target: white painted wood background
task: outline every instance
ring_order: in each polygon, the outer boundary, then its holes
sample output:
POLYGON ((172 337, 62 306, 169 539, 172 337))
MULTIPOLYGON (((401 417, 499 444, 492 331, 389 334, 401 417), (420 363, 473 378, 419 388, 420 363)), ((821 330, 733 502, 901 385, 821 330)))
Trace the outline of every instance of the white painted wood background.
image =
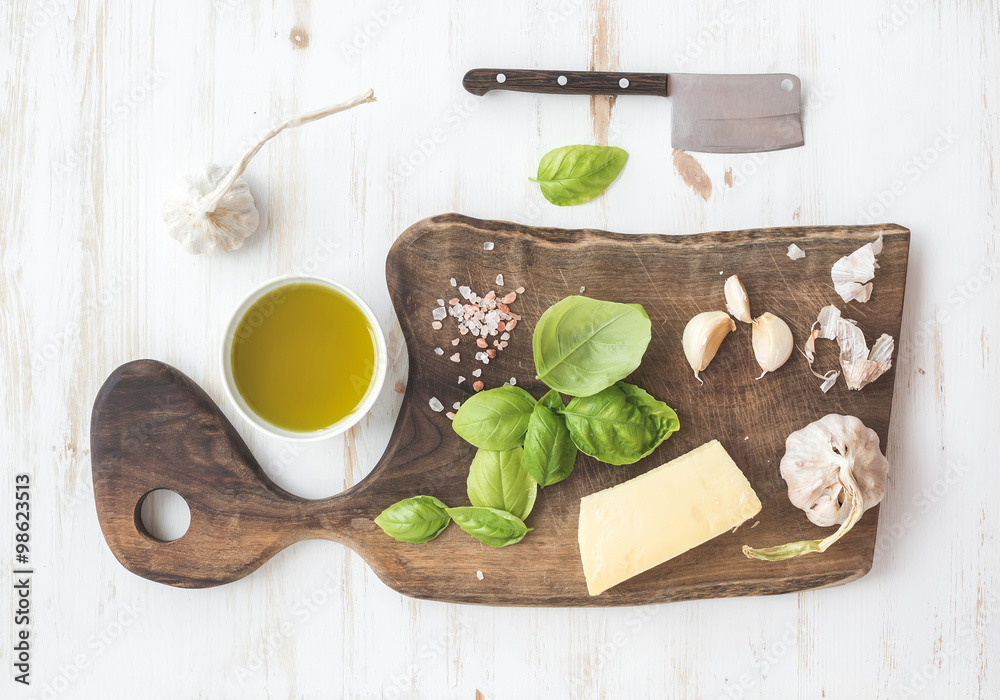
POLYGON ((1 519, 5 553, 13 541, 13 473, 25 470, 34 476, 34 683, 27 691, 10 680, 10 610, 2 614, 3 697, 128 698, 512 698, 1000 698, 1000 611, 998 423, 998 177, 1000 162, 1000 6, 996 0, 856 0, 844 2, 519 0, 502 2, 317 2, 7 0, 0 8, 0 251, 1 519), (419 218, 448 211, 543 225, 670 233, 783 225, 894 221, 911 228, 913 237, 889 454, 891 470, 873 571, 857 583, 831 590, 768 598, 695 602, 629 610, 495 609, 417 602, 386 588, 351 551, 325 541, 296 544, 245 580, 213 590, 182 591, 140 580, 119 566, 101 537, 92 496, 88 443, 89 415, 94 394, 113 367, 133 358, 156 357, 182 369, 219 401, 273 478, 295 493, 316 498, 335 493, 363 478, 384 449, 401 399, 392 386, 405 378, 406 359, 384 284, 383 259, 394 237, 419 218), (259 282, 299 269, 313 269, 356 288, 375 308, 391 341, 387 387, 369 418, 343 438, 296 449, 254 433, 223 398, 217 358, 222 326, 235 303, 259 282), (480 101, 460 88, 464 70, 480 66, 726 72, 794 71, 804 82, 806 147, 762 156, 697 155, 713 183, 707 202, 685 186, 670 164, 669 102, 654 98, 591 99, 495 93, 480 101), (255 160, 246 175, 261 210, 262 228, 241 251, 218 258, 190 257, 164 233, 159 207, 173 179, 208 159, 230 164, 254 136, 282 117, 341 99, 371 85, 379 102, 278 137, 255 160), (549 207, 526 177, 551 147, 608 140, 632 154, 622 177, 600 200, 574 208, 549 207))

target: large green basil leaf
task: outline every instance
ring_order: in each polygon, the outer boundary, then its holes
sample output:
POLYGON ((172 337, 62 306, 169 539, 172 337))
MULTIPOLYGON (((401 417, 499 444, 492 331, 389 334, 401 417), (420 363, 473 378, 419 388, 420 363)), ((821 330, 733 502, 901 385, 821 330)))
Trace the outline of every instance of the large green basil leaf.
POLYGON ((525 468, 523 448, 518 447, 512 450, 498 451, 479 449, 472 462, 467 482, 468 496, 473 506, 492 508, 508 512, 522 520, 526 519, 533 507, 537 493, 537 483, 525 468))
POLYGON ((551 388, 572 396, 588 396, 599 392, 627 376, 638 367, 651 338, 651 323, 641 306, 597 300, 581 296, 569 296, 548 308, 539 319, 532 340, 537 377, 551 388))
POLYGON ((505 546, 519 542, 530 531, 520 519, 513 515, 504 511, 492 508, 478 507, 447 508, 448 514, 462 530, 484 543, 496 547, 505 546))
POLYGON ((390 506, 373 520, 384 532, 398 541, 410 543, 425 543, 437 537, 447 526, 450 520, 446 505, 436 498, 424 495, 404 499, 390 506))
POLYGON ((657 400, 638 387, 622 382, 618 382, 594 396, 573 398, 563 412, 573 442, 583 452, 603 462, 616 465, 631 464, 648 455, 669 436, 679 428, 679 421, 675 412, 664 403, 657 400))
POLYGON ((524 465, 527 471, 540 486, 548 486, 562 481, 572 473, 577 455, 577 448, 573 443, 564 419, 560 413, 565 407, 558 392, 551 390, 536 403, 529 422, 524 445, 524 465))
POLYGON ((601 194, 620 174, 628 158, 627 152, 616 147, 581 145, 571 145, 552 150, 545 154, 540 161, 536 178, 528 178, 540 185, 541 192, 549 202, 560 206, 577 205, 591 200, 601 194))
POLYGON ((510 450, 521 446, 535 402, 529 393, 519 387, 513 386, 504 386, 474 394, 465 401, 456 414, 452 423, 453 428, 458 435, 476 447, 489 450, 510 450))

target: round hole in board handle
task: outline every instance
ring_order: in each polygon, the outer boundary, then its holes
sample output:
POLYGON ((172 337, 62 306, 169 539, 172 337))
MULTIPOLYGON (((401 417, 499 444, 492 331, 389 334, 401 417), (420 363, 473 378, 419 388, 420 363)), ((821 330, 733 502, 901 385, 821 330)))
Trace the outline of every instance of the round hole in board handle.
POLYGON ((177 493, 168 489, 156 489, 146 493, 140 500, 137 508, 139 516, 138 520, 148 536, 157 541, 165 543, 180 539, 189 529, 191 516, 189 507, 185 499, 177 493))
POLYGON ((621 78, 619 81, 619 85, 621 89, 625 89, 629 87, 629 80, 626 78, 621 78))
POLYGON ((565 86, 567 84, 568 80, 566 76, 564 75, 560 75, 557 79, 557 83, 561 86, 565 86))
POLYGON ((794 85, 791 80, 786 78, 781 81, 780 87, 783 91, 788 92, 792 91, 794 85))
POLYGON ((497 83, 504 83, 506 80, 506 75, 502 73, 497 73, 496 78, 497 83))

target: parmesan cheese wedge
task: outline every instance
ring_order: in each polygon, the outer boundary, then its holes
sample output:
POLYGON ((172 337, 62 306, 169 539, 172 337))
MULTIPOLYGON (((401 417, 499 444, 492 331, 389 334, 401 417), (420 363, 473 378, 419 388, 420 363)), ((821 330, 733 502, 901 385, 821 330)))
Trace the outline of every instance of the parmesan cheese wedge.
MULTIPOLYGON (((743 473, 718 441, 713 440, 672 461, 619 485, 582 498, 579 525, 579 543, 589 594, 595 595, 673 558, 741 524, 761 510, 761 503, 743 473)), ((734 556, 740 556, 739 546, 734 548, 734 556)))

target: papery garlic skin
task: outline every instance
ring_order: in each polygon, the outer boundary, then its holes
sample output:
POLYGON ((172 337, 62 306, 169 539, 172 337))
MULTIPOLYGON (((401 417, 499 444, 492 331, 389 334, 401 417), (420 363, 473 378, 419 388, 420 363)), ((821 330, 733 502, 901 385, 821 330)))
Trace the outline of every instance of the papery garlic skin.
POLYGON ((791 260, 795 261, 804 258, 806 254, 801 248, 793 243, 788 246, 788 250, 786 254, 791 260))
POLYGON ((878 267, 876 256, 882 252, 883 243, 881 231, 877 240, 863 246, 849 255, 841 258, 832 266, 831 277, 836 291, 845 302, 856 301, 864 303, 870 299, 873 288, 872 280, 878 267))
POLYGON ((208 254, 231 251, 240 248, 246 239, 256 231, 259 225, 259 214, 246 182, 241 176, 224 195, 213 211, 205 211, 202 205, 205 192, 212 192, 229 173, 229 168, 212 163, 193 173, 184 177, 176 184, 172 193, 164 203, 162 213, 169 235, 180 243, 186 252, 193 254, 208 254))
POLYGON ((703 383, 698 374, 709 365, 726 335, 736 329, 736 325, 728 313, 720 311, 712 311, 698 314, 689 321, 684 330, 682 342, 685 355, 694 372, 696 378, 703 383))
POLYGON ((725 298, 728 312, 738 320, 748 324, 752 322, 748 297, 745 287, 739 279, 737 275, 733 275, 726 280, 724 287, 725 298))
POLYGON ((793 335, 787 323, 770 312, 766 312, 754 321, 752 333, 752 345, 756 361, 761 368, 763 373, 757 379, 761 378, 767 373, 779 369, 791 356, 794 345, 793 335))
POLYGON ((849 532, 866 510, 878 504, 884 498, 889 463, 881 451, 878 435, 853 416, 830 414, 789 435, 786 441, 786 451, 780 463, 780 472, 787 484, 790 503, 805 512, 811 523, 821 527, 840 525, 840 529, 821 540, 802 541, 759 550, 744 546, 743 551, 747 557, 775 561, 791 558, 812 552, 823 552, 849 532))

